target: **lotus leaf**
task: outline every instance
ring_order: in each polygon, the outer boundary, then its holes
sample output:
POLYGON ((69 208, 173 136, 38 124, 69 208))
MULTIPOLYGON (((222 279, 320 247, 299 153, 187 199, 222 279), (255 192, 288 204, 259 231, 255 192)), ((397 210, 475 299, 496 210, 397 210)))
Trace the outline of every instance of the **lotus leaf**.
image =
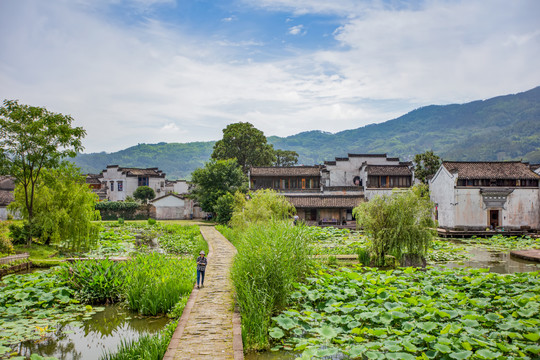
POLYGON ((495 359, 501 355, 501 353, 497 352, 493 352, 487 349, 481 349, 476 351, 476 355, 481 359, 495 359))
POLYGON ((472 351, 462 351, 460 352, 454 352, 449 355, 452 359, 458 360, 462 360, 467 359, 473 354, 472 351))
POLYGON ((282 338, 285 334, 284 333, 280 328, 276 327, 272 328, 271 328, 269 333, 272 338, 278 339, 282 338))
POLYGON ((320 328, 316 329, 317 334, 318 333, 324 338, 328 340, 335 338, 338 334, 338 330, 336 328, 329 326, 323 326, 320 328))

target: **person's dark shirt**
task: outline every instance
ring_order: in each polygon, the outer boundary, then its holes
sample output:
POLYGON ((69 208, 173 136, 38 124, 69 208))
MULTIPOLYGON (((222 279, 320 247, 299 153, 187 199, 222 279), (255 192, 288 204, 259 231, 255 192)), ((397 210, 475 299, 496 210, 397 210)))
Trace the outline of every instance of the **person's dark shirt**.
POLYGON ((207 258, 203 256, 199 256, 197 259, 197 270, 201 271, 205 271, 205 269, 207 265, 207 258))

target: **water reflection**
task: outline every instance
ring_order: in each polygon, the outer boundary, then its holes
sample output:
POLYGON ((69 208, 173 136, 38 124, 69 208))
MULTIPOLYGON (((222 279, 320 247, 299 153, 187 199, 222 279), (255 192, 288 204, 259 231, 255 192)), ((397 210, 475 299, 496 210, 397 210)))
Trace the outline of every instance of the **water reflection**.
POLYGON ((492 251, 482 248, 475 248, 467 248, 468 253, 472 255, 471 258, 460 262, 449 262, 444 265, 453 268, 463 267, 482 268, 489 268, 490 272, 504 274, 520 272, 530 272, 540 270, 539 263, 532 262, 513 257, 511 256, 509 252, 492 251))
POLYGON ((161 330, 170 320, 166 317, 142 317, 133 312, 124 309, 119 306, 107 306, 105 310, 94 315, 90 319, 82 321, 81 326, 65 325, 61 327, 52 336, 40 341, 27 341, 19 344, 13 349, 20 354, 27 357, 34 353, 44 356, 53 356, 61 360, 96 360, 106 352, 114 351, 120 343, 138 338, 144 334, 153 334, 161 330))

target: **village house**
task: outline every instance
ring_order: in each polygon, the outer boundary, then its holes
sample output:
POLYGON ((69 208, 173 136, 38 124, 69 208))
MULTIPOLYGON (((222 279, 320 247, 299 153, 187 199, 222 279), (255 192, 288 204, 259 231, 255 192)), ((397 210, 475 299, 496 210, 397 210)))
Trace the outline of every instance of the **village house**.
POLYGON ((193 200, 189 199, 177 194, 169 193, 151 200, 149 203, 155 207, 156 211, 155 215, 157 220, 165 220, 188 219, 192 219, 194 215, 193 212, 193 200))
POLYGON ((15 183, 13 178, 9 176, 0 176, 0 220, 7 220, 9 212, 8 213, 7 207, 10 203, 14 201, 14 197, 13 193, 15 188, 15 183))
POLYGON ((540 229, 540 193, 539 184, 540 176, 531 170, 528 164, 520 162, 460 162, 444 161, 429 183, 431 198, 435 205, 435 216, 438 221, 440 228, 454 230, 479 231, 489 229, 519 230, 540 229))
POLYGON ((404 187, 410 187, 413 182, 412 164, 400 162, 398 158, 389 158, 384 154, 348 154, 348 157, 337 158, 333 161, 326 161, 324 165, 284 167, 253 167, 248 171, 250 189, 254 190, 263 189, 274 189, 286 197, 296 207, 299 218, 310 224, 329 225, 345 225, 354 226, 355 222, 352 215, 352 210, 362 202, 378 194, 390 194, 393 188, 404 187))
POLYGON ((107 199, 110 201, 124 201, 128 196, 132 197, 136 189, 141 186, 147 186, 153 189, 158 197, 165 193, 165 174, 157 168, 126 168, 115 165, 108 165, 106 169, 101 172, 100 179, 102 186, 106 189, 107 199))

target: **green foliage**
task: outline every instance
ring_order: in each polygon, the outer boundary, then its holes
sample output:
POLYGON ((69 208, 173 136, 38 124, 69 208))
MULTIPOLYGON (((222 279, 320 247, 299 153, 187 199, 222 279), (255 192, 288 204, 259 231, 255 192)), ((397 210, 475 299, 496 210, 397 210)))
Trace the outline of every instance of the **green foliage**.
POLYGON ((404 191, 395 191, 389 196, 378 196, 373 198, 368 202, 362 203, 352 211, 359 225, 363 228, 365 232, 371 240, 371 246, 370 251, 376 264, 384 265, 385 256, 389 255, 393 256, 399 261, 403 254, 414 254, 425 256, 435 235, 431 211, 433 207, 424 185, 418 185, 404 191))
POLYGON ((288 167, 296 165, 298 162, 298 153, 295 151, 276 149, 275 151, 275 155, 276 159, 273 165, 273 166, 282 167, 288 167))
POLYGON ((286 200, 284 196, 271 189, 264 189, 249 193, 249 200, 246 200, 243 194, 239 193, 235 194, 233 214, 230 223, 233 228, 243 229, 247 227, 251 224, 262 222, 266 222, 272 219, 277 220, 284 220, 289 218, 297 212, 292 204, 286 200))
POLYGON ((215 228, 228 240, 229 240, 236 248, 241 240, 241 233, 240 231, 236 231, 225 225, 218 224, 215 228))
POLYGON ((538 342, 540 338, 538 312, 540 308, 540 272, 506 275, 489 273, 484 269, 429 269, 422 272, 412 268, 384 271, 368 268, 358 267, 336 270, 330 269, 315 271, 291 296, 291 307, 274 318, 269 333, 275 341, 274 349, 291 348, 302 352, 302 359, 334 355, 340 358, 396 359, 518 359, 536 358, 539 350, 538 342))
POLYGON ((268 331, 272 314, 286 307, 288 297, 293 289, 293 283, 303 278, 309 266, 309 254, 308 237, 304 226, 293 226, 287 222, 274 222, 253 224, 241 233, 241 239, 236 245, 238 252, 231 271, 232 280, 236 291, 236 296, 242 315, 242 335, 245 349, 260 349, 268 347, 268 331))
POLYGON ((148 222, 148 225, 154 225, 158 222, 155 220, 157 219, 149 218, 147 222, 148 222))
POLYGON ((10 226, 13 224, 9 221, 1 221, 0 224, 0 253, 2 253, 8 255, 14 253, 14 250, 12 242, 9 236, 9 232, 10 226))
MULTIPOLYGON (((43 169, 56 169, 65 157, 73 157, 83 149, 82 140, 86 133, 82 127, 70 127, 74 119, 70 116, 51 112, 42 107, 35 107, 27 105, 19 104, 17 100, 4 100, 3 105, 0 109, 0 157, 0 173, 9 174, 14 177, 24 197, 22 203, 24 210, 23 215, 30 225, 33 225, 35 193, 43 169)), ((29 236, 26 243, 31 244, 31 237, 29 236)))
POLYGON ((48 329, 45 331, 56 331, 60 324, 74 322, 82 315, 92 315, 96 310, 89 306, 78 305, 74 292, 53 270, 20 275, 5 275, 0 282, 0 321, 2 332, 0 339, 0 345, 14 344, 31 340, 40 340, 41 336, 38 329, 48 329))
MULTIPOLYGON (((26 236, 31 238, 39 237, 42 242, 48 242, 59 245, 67 249, 76 250, 91 248, 95 243, 98 231, 97 226, 91 222, 100 219, 99 213, 94 208, 97 197, 87 186, 84 177, 80 174, 79 170, 69 163, 64 163, 55 169, 42 169, 40 180, 35 184, 32 223, 26 223, 20 233, 14 232, 14 237, 26 236)), ((15 190, 15 201, 9 205, 10 209, 20 212, 25 219, 31 219, 26 204, 27 199, 23 185, 19 183, 15 190)))
POLYGON ((194 259, 198 256, 201 250, 204 250, 208 254, 208 245, 200 233, 199 227, 195 225, 189 226, 184 226, 176 224, 168 224, 163 226, 163 232, 158 239, 160 247, 169 254, 180 255, 191 255, 194 259))
POLYGON ((242 171, 246 174, 248 168, 252 166, 270 166, 275 160, 274 150, 272 145, 268 144, 263 132, 255 128, 252 124, 240 122, 239 123, 229 124, 223 131, 223 138, 215 143, 213 152, 211 156, 214 159, 219 160, 236 159, 238 164, 242 167, 242 171))
POLYGON ((439 168, 441 164, 441 160, 439 156, 435 155, 433 151, 429 150, 421 154, 416 154, 414 158, 415 170, 414 174, 416 178, 420 180, 422 183, 427 184, 429 179, 436 173, 439 168))
POLYGON ((231 219, 233 213, 234 203, 234 197, 231 193, 227 193, 219 197, 214 207, 214 210, 216 214, 216 221, 221 224, 227 224, 231 219))
POLYGON ((118 219, 120 222, 120 218, 125 219, 135 219, 135 214, 140 205, 135 202, 117 202, 103 201, 95 204, 95 209, 99 211, 103 220, 114 220, 118 219))
POLYGON ((134 191, 133 196, 134 198, 141 201, 142 203, 146 203, 150 200, 154 199, 155 197, 155 193, 153 189, 147 186, 140 186, 134 191))
POLYGON ((204 212, 215 212, 214 207, 220 197, 228 193, 234 193, 238 190, 243 191, 246 189, 246 185, 247 179, 235 159, 230 159, 226 160, 212 160, 206 163, 204 168, 196 169, 193 173, 191 182, 194 186, 191 192, 192 196, 200 205, 204 212))
POLYGON ((131 360, 135 359, 154 360, 161 360, 164 356, 178 323, 177 321, 172 321, 159 334, 153 335, 144 335, 136 340, 126 341, 122 340, 121 344, 115 352, 108 352, 104 355, 100 357, 100 360, 131 360))
POLYGON ((76 297, 84 303, 113 303, 122 299, 122 291, 125 277, 124 262, 117 262, 107 259, 95 260, 86 260, 78 261, 64 265, 59 268, 59 275, 70 287, 76 291, 76 297))
POLYGON ((149 315, 155 315, 161 313, 166 313, 173 308, 182 296, 189 293, 192 289, 195 278, 195 264, 192 258, 184 259, 172 258, 162 254, 156 253, 139 254, 135 257, 126 265, 125 291, 126 300, 130 308, 142 314, 149 315))

